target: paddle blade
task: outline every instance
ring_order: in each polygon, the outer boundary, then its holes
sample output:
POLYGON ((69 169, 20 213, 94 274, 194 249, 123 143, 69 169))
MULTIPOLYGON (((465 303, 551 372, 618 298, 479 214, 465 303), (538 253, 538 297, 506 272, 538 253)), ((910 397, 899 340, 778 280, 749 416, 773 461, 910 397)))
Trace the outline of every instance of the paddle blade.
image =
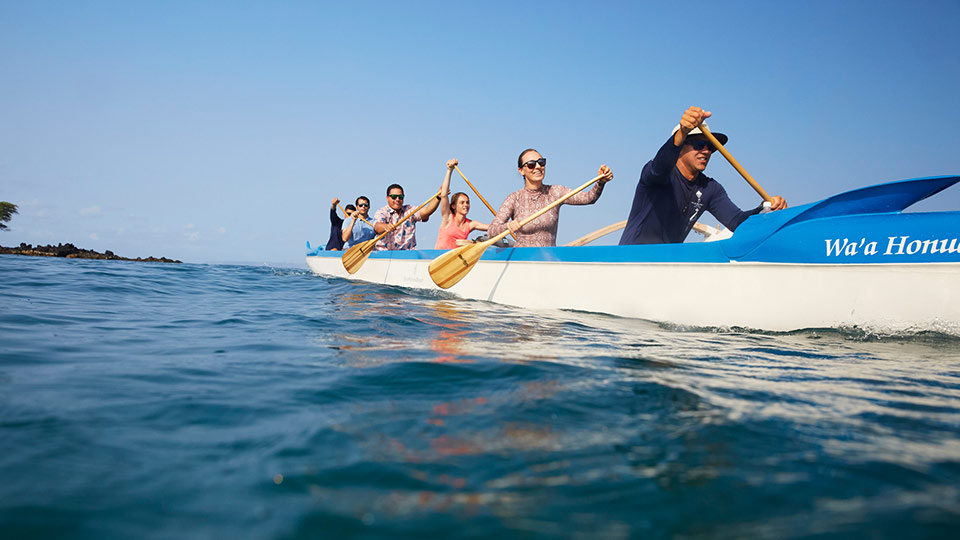
POLYGON ((428 267, 430 277, 437 286, 446 289, 457 283, 470 272, 483 254, 487 247, 487 242, 467 245, 449 251, 433 260, 428 267))
POLYGON ((371 239, 355 245, 345 251, 342 256, 342 262, 346 271, 350 274, 356 273, 367 259, 369 255, 374 249, 376 243, 376 239, 371 239))

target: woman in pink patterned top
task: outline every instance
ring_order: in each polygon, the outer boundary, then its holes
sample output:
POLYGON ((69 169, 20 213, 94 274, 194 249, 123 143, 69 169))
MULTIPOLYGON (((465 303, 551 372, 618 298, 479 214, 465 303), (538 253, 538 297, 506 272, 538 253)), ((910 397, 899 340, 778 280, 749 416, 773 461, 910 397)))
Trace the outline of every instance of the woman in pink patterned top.
MULTIPOLYGON (((493 237, 508 229, 517 237, 516 247, 551 247, 556 245, 560 204, 536 219, 522 227, 517 227, 518 222, 531 215, 568 193, 572 190, 564 186, 543 184, 546 161, 535 149, 527 149, 521 153, 518 159, 518 169, 525 182, 524 188, 510 194, 500 207, 496 217, 489 226, 488 235, 493 237)), ((563 204, 583 205, 596 203, 602 192, 604 184, 613 178, 612 172, 605 164, 599 168, 598 175, 604 175, 589 191, 582 191, 566 200, 563 204)))

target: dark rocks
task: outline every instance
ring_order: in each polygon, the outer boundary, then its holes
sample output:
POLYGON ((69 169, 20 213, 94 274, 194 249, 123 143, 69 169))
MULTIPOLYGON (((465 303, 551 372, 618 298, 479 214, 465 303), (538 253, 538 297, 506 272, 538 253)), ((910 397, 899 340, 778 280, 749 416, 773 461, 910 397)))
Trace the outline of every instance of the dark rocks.
POLYGON ((10 254, 35 256, 111 260, 174 263, 182 263, 178 260, 174 260, 163 257, 158 258, 152 257, 131 259, 115 255, 111 250, 101 253, 91 250, 78 248, 71 243, 64 244, 40 246, 33 247, 29 244, 21 243, 19 247, 9 247, 0 246, 0 254, 10 254))

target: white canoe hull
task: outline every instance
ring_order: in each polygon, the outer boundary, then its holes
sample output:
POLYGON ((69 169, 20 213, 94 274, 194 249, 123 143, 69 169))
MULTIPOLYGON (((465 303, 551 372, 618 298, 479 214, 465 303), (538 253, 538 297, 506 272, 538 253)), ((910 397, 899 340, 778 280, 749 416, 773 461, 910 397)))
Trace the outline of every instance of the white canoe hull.
MULTIPOLYGON (((929 330, 960 334, 960 263, 878 264, 798 264, 747 262, 707 263, 613 263, 483 260, 460 282, 445 291, 460 297, 534 309, 569 309, 603 313, 685 326, 706 327, 739 327, 775 331, 856 326, 882 331, 929 330)), ((352 277, 344 269, 337 252, 306 257, 308 266, 316 274, 419 289, 440 290, 431 280, 427 269, 432 258, 378 258, 376 253, 352 277)))

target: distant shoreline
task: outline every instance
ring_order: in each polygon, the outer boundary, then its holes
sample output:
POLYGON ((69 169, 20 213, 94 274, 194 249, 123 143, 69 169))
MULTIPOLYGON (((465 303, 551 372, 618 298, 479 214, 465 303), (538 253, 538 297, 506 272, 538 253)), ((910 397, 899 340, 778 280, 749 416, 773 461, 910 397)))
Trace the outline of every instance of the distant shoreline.
POLYGON ((21 243, 19 247, 5 247, 0 244, 0 254, 9 254, 29 256, 54 257, 105 260, 114 260, 144 262, 182 263, 182 261, 169 259, 165 257, 129 258, 118 256, 108 249, 103 253, 92 250, 78 248, 70 243, 57 245, 33 246, 29 244, 21 243))

